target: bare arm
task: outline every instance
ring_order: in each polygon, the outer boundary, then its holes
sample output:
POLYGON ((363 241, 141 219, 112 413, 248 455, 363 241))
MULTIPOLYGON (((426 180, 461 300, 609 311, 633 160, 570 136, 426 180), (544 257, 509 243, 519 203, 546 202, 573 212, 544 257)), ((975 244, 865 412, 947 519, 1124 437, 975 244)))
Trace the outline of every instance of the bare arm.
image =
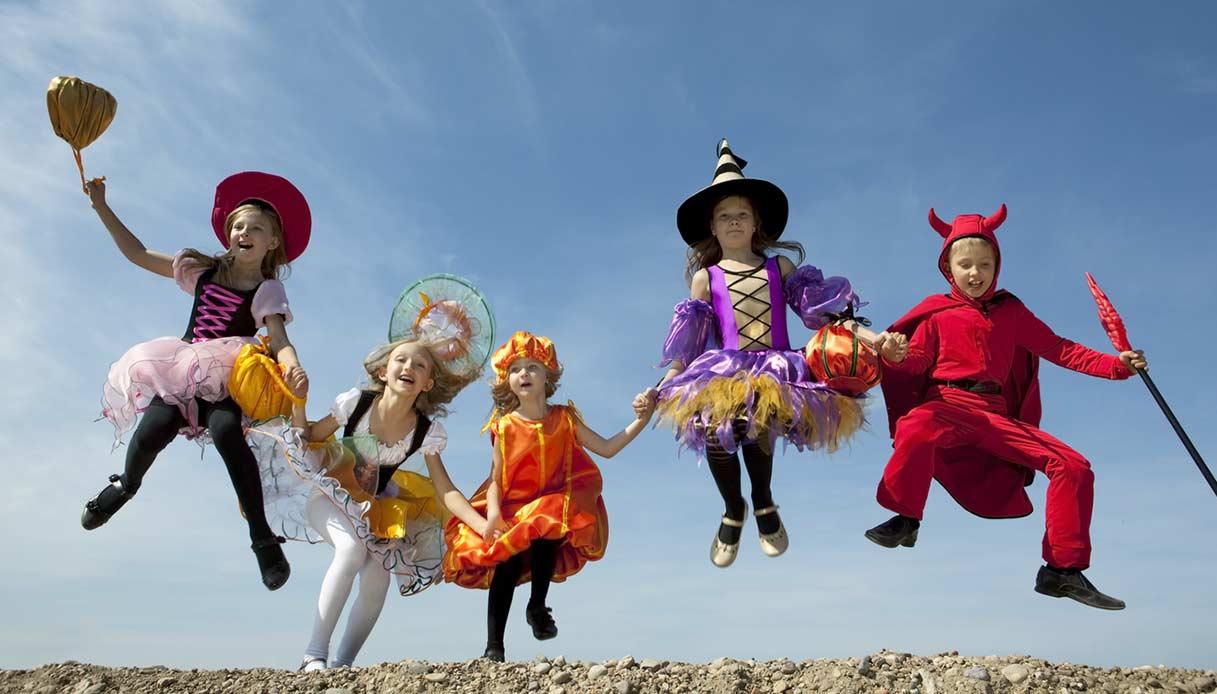
POLYGON ((105 227, 109 232, 118 248, 127 259, 137 266, 154 273, 169 278, 173 278, 172 256, 156 251, 148 250, 140 240, 127 228, 108 205, 105 199, 105 183, 96 179, 86 184, 92 206, 105 227))
POLYGON ((493 448, 491 474, 487 490, 486 522, 482 534, 484 540, 488 543, 493 542, 502 531, 506 529, 506 525, 502 518, 501 511, 501 489, 499 481, 502 473, 503 463, 498 445, 493 448))
POLYGON ((636 396, 633 403, 635 410, 636 418, 621 431, 607 439, 588 427, 581 419, 575 418, 576 428, 576 436, 578 443, 593 453, 605 458, 612 458, 634 439, 643 430, 653 414, 655 407, 655 399, 649 390, 636 396))
POLYGON ((486 519, 471 506, 467 498, 452 482, 439 454, 425 454, 424 458, 428 468, 429 475, 436 489, 436 493, 450 512, 480 535, 484 534, 487 526, 486 519))
POLYGON ((277 361, 289 369, 300 369, 300 364, 295 349, 287 335, 283 316, 278 314, 266 316, 265 322, 270 338, 270 351, 274 354, 277 361))

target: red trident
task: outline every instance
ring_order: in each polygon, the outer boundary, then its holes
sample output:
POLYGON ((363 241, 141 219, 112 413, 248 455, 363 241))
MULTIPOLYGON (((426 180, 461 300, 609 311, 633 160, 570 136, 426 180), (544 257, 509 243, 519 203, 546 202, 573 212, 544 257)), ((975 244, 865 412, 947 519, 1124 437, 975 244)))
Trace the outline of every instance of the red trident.
MULTIPOLYGON (((1131 347, 1123 320, 1107 296, 1098 285, 1090 273, 1086 273, 1087 282, 1098 309, 1099 320, 1107 333, 1114 347, 1120 352, 1131 351, 1131 347)), ((1217 495, 1217 481, 1146 371, 1139 368, 1135 370, 1141 378, 1180 439, 1213 492, 1217 495)))

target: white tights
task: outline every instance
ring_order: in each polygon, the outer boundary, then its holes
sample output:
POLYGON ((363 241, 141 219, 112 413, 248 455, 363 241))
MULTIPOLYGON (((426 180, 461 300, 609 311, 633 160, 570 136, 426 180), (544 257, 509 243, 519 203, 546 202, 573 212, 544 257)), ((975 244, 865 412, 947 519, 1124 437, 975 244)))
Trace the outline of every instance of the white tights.
POLYGON ((385 569, 379 556, 369 552, 363 542, 357 537, 349 519, 339 512, 330 501, 316 492, 305 506, 309 522, 335 549, 334 557, 322 582, 312 635, 305 652, 306 656, 327 660, 329 667, 350 665, 368 637, 382 610, 391 578, 389 571, 385 569), (329 645, 340 614, 350 595, 355 576, 359 576, 359 590, 348 618, 344 634, 334 658, 329 661, 329 645))

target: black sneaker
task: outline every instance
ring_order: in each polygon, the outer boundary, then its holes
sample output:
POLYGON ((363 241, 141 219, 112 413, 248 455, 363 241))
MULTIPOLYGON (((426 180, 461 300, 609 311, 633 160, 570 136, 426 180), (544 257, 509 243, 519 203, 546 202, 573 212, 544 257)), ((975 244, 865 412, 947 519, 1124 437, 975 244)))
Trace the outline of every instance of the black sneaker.
POLYGON ((490 644, 488 643, 482 656, 483 658, 493 662, 505 662, 505 650, 503 644, 490 644))
POLYGON ((913 547, 916 543, 920 521, 916 519, 900 515, 896 515, 887 521, 868 530, 865 534, 866 538, 883 547, 894 548, 898 546, 913 547))
POLYGON ((251 548, 255 553, 264 585, 270 590, 276 590, 286 583, 290 575, 290 565, 287 560, 280 545, 287 540, 282 537, 273 535, 253 542, 251 548))
POLYGON ((122 476, 116 474, 109 477, 110 484, 105 487, 92 499, 87 502, 81 516, 82 527, 87 530, 93 530, 103 525, 134 496, 134 492, 128 491, 124 486, 122 476))
POLYGON ((530 607, 526 608, 526 621, 532 629, 534 637, 538 640, 546 640, 554 638, 558 635, 558 630, 551 614, 553 609, 546 607, 530 607))
POLYGON ((1107 595, 1098 590, 1080 571, 1062 571, 1046 565, 1040 568, 1037 574, 1035 588, 1036 592, 1053 597, 1067 597, 1091 607, 1108 610, 1122 610, 1126 607, 1123 601, 1107 595))

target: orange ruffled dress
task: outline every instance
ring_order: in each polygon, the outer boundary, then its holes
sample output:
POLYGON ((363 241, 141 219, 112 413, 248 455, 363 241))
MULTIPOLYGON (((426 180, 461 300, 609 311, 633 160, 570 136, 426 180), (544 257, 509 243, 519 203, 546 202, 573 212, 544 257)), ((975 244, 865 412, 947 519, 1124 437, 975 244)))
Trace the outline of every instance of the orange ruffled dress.
MULTIPOLYGON (((551 406, 543 421, 532 421, 513 413, 496 418, 490 425, 492 444, 498 446, 502 460, 501 513, 509 529, 489 546, 477 532, 453 516, 445 527, 446 552, 443 560, 444 580, 469 588, 489 588, 495 567, 518 553, 527 552, 533 539, 563 540, 559 550, 553 580, 558 583, 581 570, 585 563, 603 558, 608 539, 607 511, 601 497, 602 477, 597 466, 576 440, 576 426, 579 416, 573 404, 551 406)), ((472 506, 485 515, 487 479, 471 499, 472 506)), ((527 583, 531 577, 527 561, 518 583, 527 583)))

